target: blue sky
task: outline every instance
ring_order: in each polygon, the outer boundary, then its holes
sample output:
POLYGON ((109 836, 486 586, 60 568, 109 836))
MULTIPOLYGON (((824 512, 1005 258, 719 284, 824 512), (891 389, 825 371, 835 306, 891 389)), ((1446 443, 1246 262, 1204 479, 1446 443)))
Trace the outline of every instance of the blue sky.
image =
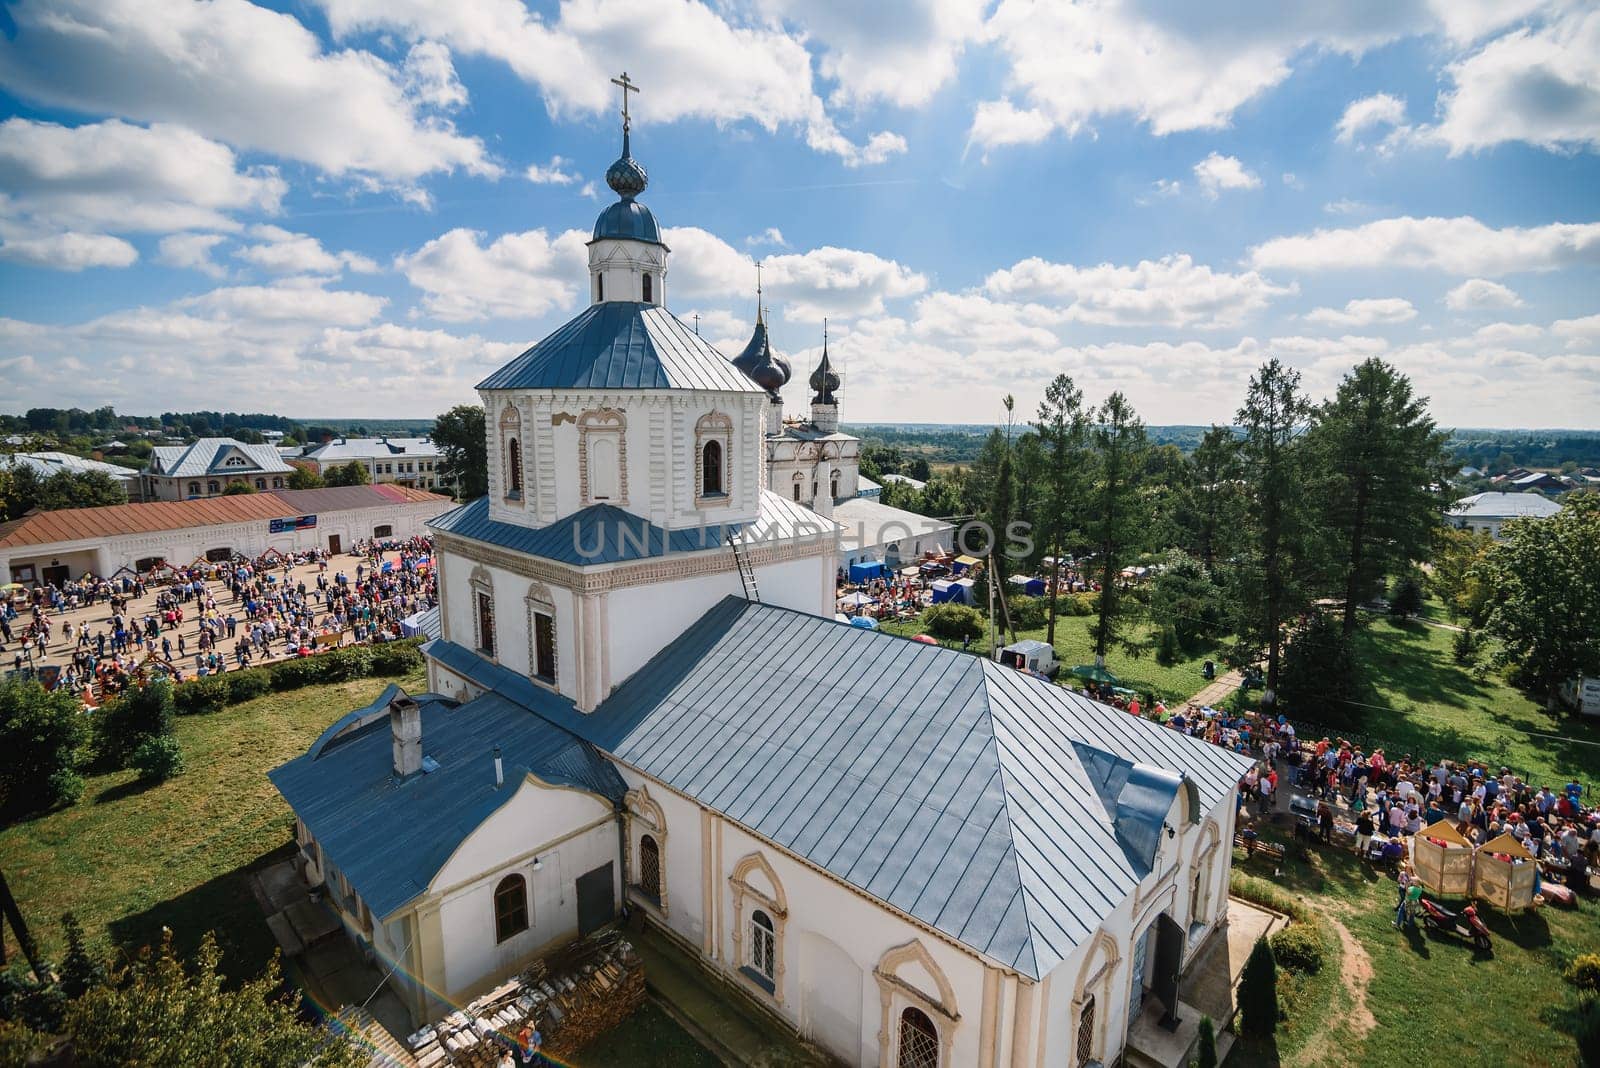
POLYGON ((741 347, 754 317, 754 260, 763 259, 775 344, 805 370, 830 319, 831 352, 846 365, 845 420, 992 422, 1007 391, 1029 413, 1052 375, 1069 372, 1093 402, 1120 388, 1150 423, 1228 421, 1252 370, 1272 354, 1300 368, 1313 395, 1326 395, 1354 362, 1378 354, 1411 375, 1444 425, 1600 427, 1600 8, 1573 0, 1392 0, 1285 8, 1269 2, 888 0, 871 6, 837 0, 570 0, 562 4, 496 0, 314 0, 268 7, 239 1, 25 0, 0 14, 0 407, 113 404, 130 412, 202 407, 318 415, 425 416, 472 397, 471 384, 580 309, 586 297, 583 240, 610 193, 599 179, 620 146, 614 73, 636 79, 634 153, 652 176, 643 198, 669 232, 668 305, 729 353, 741 347))

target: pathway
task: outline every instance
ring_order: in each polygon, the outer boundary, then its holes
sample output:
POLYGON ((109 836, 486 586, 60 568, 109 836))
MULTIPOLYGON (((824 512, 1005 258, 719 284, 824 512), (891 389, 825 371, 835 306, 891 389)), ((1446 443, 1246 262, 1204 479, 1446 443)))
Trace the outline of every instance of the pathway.
POLYGON ((1201 707, 1218 707, 1236 690, 1243 684, 1242 674, 1236 670, 1229 670, 1195 694, 1187 699, 1187 703, 1191 703, 1201 707))

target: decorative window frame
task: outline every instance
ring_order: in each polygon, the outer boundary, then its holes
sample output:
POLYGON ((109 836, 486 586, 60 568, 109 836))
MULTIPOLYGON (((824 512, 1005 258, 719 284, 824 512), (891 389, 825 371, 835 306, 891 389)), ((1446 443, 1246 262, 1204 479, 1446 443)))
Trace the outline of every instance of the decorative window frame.
POLYGON ((529 655, 527 676, 535 685, 558 692, 560 675, 560 647, 558 619, 554 597, 549 587, 540 582, 532 582, 525 597, 525 607, 527 618, 528 651, 529 655), (538 655, 536 617, 539 613, 547 615, 552 619, 552 654, 554 661, 554 673, 552 678, 547 680, 538 674, 538 655))
POLYGON ((664 810, 650 794, 647 787, 643 785, 637 789, 628 791, 624 797, 624 805, 628 854, 627 868, 630 878, 624 892, 631 891, 630 898, 664 918, 669 914, 670 904, 666 869, 667 865, 668 831, 664 810), (641 890, 637 859, 640 855, 641 841, 646 833, 653 837, 659 850, 660 898, 652 899, 641 890))
POLYGON ((499 946, 516 938, 532 929, 533 923, 530 892, 527 877, 520 872, 513 871, 505 874, 496 880, 491 897, 491 908, 495 931, 495 944, 499 946), (521 898, 522 927, 503 935, 500 930, 500 897, 507 884, 515 879, 521 898))
POLYGON ((522 431, 522 420, 520 411, 515 403, 507 403, 502 410, 498 420, 501 466, 501 496, 504 501, 519 506, 530 496, 527 486, 529 466, 526 455, 526 439, 522 431), (520 485, 514 487, 512 483, 513 458, 515 452, 515 468, 520 485))
POLYGON ((479 595, 486 595, 489 599, 490 625, 497 631, 494 626, 497 615, 492 573, 485 567, 480 564, 471 571, 468 584, 471 594, 470 613, 473 621, 474 651, 480 654, 488 652, 492 662, 499 663, 500 645, 497 633, 493 635, 494 645, 493 650, 486 650, 483 643, 482 620, 478 601, 479 595))
POLYGON ((1121 962, 1121 953, 1116 941, 1102 929, 1093 939, 1076 982, 1073 999, 1070 1004, 1069 1051, 1069 1068, 1082 1068, 1082 1063, 1075 1062, 1078 1035, 1083 1009, 1090 996, 1094 997, 1097 1011, 1092 1026, 1090 1062, 1103 1059, 1106 1048, 1106 1028, 1112 1003, 1110 992, 1111 982, 1121 962))
POLYGON ((1203 876, 1198 901, 1192 900, 1188 934, 1192 933, 1197 925, 1207 929, 1215 918, 1206 914, 1210 911, 1214 894, 1211 884, 1214 874, 1211 866, 1219 851, 1221 836, 1217 821, 1208 819, 1193 853, 1189 868, 1189 886, 1193 888, 1195 876, 1203 876))
POLYGON ((624 507, 628 504, 627 418, 621 410, 613 408, 601 408, 583 412, 577 419, 579 438, 579 479, 581 500, 585 506, 601 503, 624 507), (614 435, 617 446, 618 478, 618 498, 596 501, 591 495, 589 471, 589 452, 592 438, 601 435, 614 435))
POLYGON ((692 468, 695 491, 694 497, 697 507, 709 504, 726 504, 731 498, 733 419, 723 412, 713 410, 703 415, 696 421, 694 459, 692 468), (704 451, 707 444, 714 441, 719 444, 721 452, 721 492, 706 493, 704 482, 704 451))
POLYGON ((750 989, 773 999, 776 1004, 782 1005, 785 979, 785 931, 788 915, 785 891, 770 864, 761 853, 751 853, 737 862, 729 879, 733 897, 733 962, 736 974, 750 989), (748 949, 745 945, 745 931, 756 909, 763 911, 773 922, 775 956, 772 989, 768 990, 765 983, 754 978, 754 970, 747 962, 748 949), (748 883, 749 874, 760 871, 773 888, 776 896, 772 897, 748 883))
POLYGON ((960 1019, 953 987, 948 978, 919 938, 886 950, 872 972, 880 991, 881 1021, 878 1035, 880 1068, 896 1068, 898 1063, 901 1013, 907 1007, 917 1008, 931 1020, 939 1036, 939 1065, 943 1068, 953 1065, 952 1056, 953 1035, 960 1019), (899 976, 899 968, 911 963, 919 965, 933 980, 938 992, 933 996, 899 976))

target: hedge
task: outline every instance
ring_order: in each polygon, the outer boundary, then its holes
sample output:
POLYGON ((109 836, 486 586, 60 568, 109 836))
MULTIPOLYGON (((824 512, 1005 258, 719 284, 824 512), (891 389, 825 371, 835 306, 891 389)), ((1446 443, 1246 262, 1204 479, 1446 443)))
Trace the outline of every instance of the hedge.
POLYGON ((1285 968, 1307 974, 1318 972, 1323 965, 1323 946, 1319 931, 1311 925, 1301 922, 1292 924, 1270 936, 1269 942, 1277 963, 1285 968))
POLYGON ((386 677, 407 674, 421 667, 420 639, 408 639, 374 646, 352 646, 256 668, 195 678, 176 687, 173 695, 175 710, 180 714, 205 714, 261 696, 272 690, 285 691, 315 684, 347 681, 371 676, 386 677))

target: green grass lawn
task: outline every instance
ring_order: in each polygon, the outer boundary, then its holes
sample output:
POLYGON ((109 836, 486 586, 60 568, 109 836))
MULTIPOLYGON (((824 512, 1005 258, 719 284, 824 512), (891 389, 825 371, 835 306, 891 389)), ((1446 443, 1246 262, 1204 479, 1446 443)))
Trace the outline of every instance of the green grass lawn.
POLYGON ((186 763, 185 773, 165 783, 143 789, 130 770, 92 776, 79 804, 0 829, 0 864, 36 939, 52 957, 61 951, 60 915, 74 912, 92 941, 129 948, 158 941, 162 926, 172 927, 178 947, 189 952, 207 929, 215 929, 224 951, 224 972, 237 977, 257 972, 270 956, 275 945, 248 885, 248 870, 275 851, 286 855, 292 836, 291 812, 266 778, 267 770, 302 752, 336 717, 372 701, 392 680, 415 690, 425 686, 423 674, 400 679, 368 679, 271 694, 206 716, 178 716, 175 725, 186 763))
POLYGON ((1453 632, 1419 623, 1398 624, 1380 617, 1362 628, 1357 639, 1357 655, 1372 693, 1365 700, 1378 707, 1362 709, 1362 731, 1388 743, 1391 758, 1413 747, 1419 754, 1469 756, 1504 765, 1556 788, 1573 776, 1600 789, 1600 725, 1562 712, 1552 713, 1506 682, 1497 670, 1476 670, 1455 664, 1452 652, 1453 632))
MULTIPOLYGON (((1223 670, 1218 650, 1206 649, 1190 654, 1170 665, 1159 664, 1152 653, 1135 657, 1114 646, 1107 654, 1107 667, 1124 685, 1143 694, 1154 693, 1169 703, 1187 698, 1207 685, 1202 673, 1203 661, 1209 657, 1217 662, 1219 672, 1223 670)), ((1094 663, 1093 643, 1088 635, 1094 617, 1059 616, 1054 647, 1063 667, 1062 681, 1069 681, 1065 672, 1074 665, 1094 663)), ((924 632, 920 621, 882 623, 885 632, 907 637, 924 632)), ((1145 622, 1128 626, 1128 636, 1137 641, 1150 639, 1152 627, 1145 622)), ((1036 629, 1017 629, 1017 639, 1045 640, 1046 630, 1041 627, 1036 629)), ((986 635, 972 643, 970 651, 985 656, 991 647, 986 635)), ((1000 634, 1000 645, 1009 644, 1009 635, 1000 634)), ((959 647, 960 642, 943 644, 959 647)))
MULTIPOLYGON (((1266 1048, 1245 1042, 1228 1061, 1231 1066, 1294 1065, 1312 1068, 1404 1068, 1445 1063, 1468 1049, 1473 1064, 1559 1066, 1576 1064, 1576 1045, 1571 1033, 1578 992, 1562 980, 1561 971, 1573 956, 1600 947, 1600 904, 1584 899, 1573 910, 1548 907, 1517 915, 1481 910, 1494 938, 1492 955, 1476 955, 1469 942, 1445 934, 1397 932, 1391 925, 1396 897, 1395 881, 1361 864, 1344 849, 1316 848, 1303 859, 1290 859, 1278 865, 1260 856, 1245 862, 1242 851, 1235 852, 1235 868, 1269 881, 1332 924, 1337 940, 1349 939, 1330 961, 1341 970, 1336 984, 1326 974, 1312 978, 1318 996, 1287 998, 1295 1015, 1282 1025, 1277 1042, 1266 1048)), ((1288 987, 1307 980, 1291 977, 1288 987)))

